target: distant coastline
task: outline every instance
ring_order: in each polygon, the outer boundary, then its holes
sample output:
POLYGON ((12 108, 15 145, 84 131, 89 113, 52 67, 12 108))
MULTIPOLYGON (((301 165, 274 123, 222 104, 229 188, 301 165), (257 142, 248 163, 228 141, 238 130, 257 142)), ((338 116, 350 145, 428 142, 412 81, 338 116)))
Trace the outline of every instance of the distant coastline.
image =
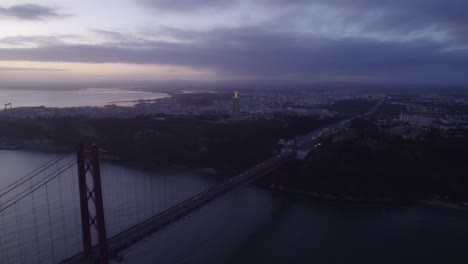
POLYGON ((44 106, 50 108, 81 107, 91 106, 92 107, 103 107, 106 105, 113 104, 121 106, 133 106, 141 100, 148 101, 146 100, 154 101, 158 99, 170 97, 172 95, 161 92, 145 91, 137 89, 98 88, 94 89, 86 88, 88 89, 58 90, 41 90, 43 89, 29 90, 15 89, 10 90, 0 89, 0 105, 11 103, 13 108, 20 107, 27 107, 44 106))

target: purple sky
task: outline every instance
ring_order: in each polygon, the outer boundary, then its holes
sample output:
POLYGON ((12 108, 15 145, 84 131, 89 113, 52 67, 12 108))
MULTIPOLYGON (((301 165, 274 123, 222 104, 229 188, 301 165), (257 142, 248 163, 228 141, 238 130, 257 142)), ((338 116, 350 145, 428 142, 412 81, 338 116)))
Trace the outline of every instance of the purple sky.
POLYGON ((76 82, 85 79, 93 81, 172 80, 274 79, 319 82, 355 82, 465 84, 468 80, 468 1, 464 0, 260 0, 253 1, 235 0, 56 0, 33 1, 2 0, 0 6, 0 76, 3 81, 16 82, 65 81, 76 82))

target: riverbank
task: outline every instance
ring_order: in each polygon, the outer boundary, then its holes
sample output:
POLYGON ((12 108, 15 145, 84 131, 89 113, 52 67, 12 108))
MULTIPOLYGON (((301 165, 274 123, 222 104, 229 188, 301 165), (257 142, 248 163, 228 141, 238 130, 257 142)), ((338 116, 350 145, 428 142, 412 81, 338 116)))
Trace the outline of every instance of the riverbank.
POLYGON ((468 212, 468 204, 464 205, 465 203, 453 201, 443 200, 406 200, 408 201, 400 200, 396 200, 391 198, 383 199, 371 199, 373 200, 357 198, 349 196, 344 198, 342 197, 330 194, 322 194, 315 192, 310 192, 294 189, 280 188, 260 182, 256 182, 255 185, 275 192, 284 193, 292 195, 297 195, 307 197, 317 201, 323 201, 329 203, 354 204, 352 205, 374 205, 397 206, 422 205, 441 207, 467 212, 468 212))
MULTIPOLYGON (((349 196, 342 196, 316 192, 310 192, 302 190, 289 188, 282 188, 258 181, 253 185, 276 192, 296 196, 302 196, 310 198, 317 201, 321 201, 329 203, 335 203, 359 205, 374 205, 397 206, 406 206, 416 204, 443 207, 468 212, 468 207, 463 206, 463 204, 459 202, 443 200, 396 200, 391 198, 381 199, 365 199, 349 196)), ((222 174, 218 172, 213 168, 195 168, 179 165, 165 166, 163 167, 153 163, 129 161, 125 161, 116 156, 104 151, 100 156, 101 159, 109 163, 130 168, 141 171, 147 171, 163 173, 194 173, 220 179, 226 179, 222 174)), ((42 145, 42 147, 23 147, 20 149, 1 149, 7 151, 28 151, 42 153, 63 153, 72 151, 68 148, 57 146, 46 146, 42 145)))
POLYGON ((304 196, 312 199, 318 201, 335 202, 353 204, 358 204, 367 205, 365 204, 373 205, 371 204, 380 205, 387 205, 404 206, 409 205, 414 203, 414 201, 397 200, 392 198, 380 199, 365 199, 354 197, 349 196, 341 197, 336 195, 330 194, 326 194, 315 192, 309 192, 301 190, 274 186, 270 185, 261 182, 257 182, 254 184, 263 188, 278 192, 294 195, 304 196))
POLYGON ((463 203, 459 203, 450 201, 436 200, 420 200, 416 201, 417 204, 433 206, 448 208, 462 211, 467 212, 468 212, 468 207, 463 205, 463 203))

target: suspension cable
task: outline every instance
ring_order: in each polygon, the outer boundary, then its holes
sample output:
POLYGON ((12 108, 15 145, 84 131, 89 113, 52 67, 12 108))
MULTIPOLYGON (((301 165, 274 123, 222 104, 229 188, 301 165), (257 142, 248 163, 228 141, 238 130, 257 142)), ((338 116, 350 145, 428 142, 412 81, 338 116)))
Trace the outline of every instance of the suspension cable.
MULTIPOLYGON (((62 227, 63 234, 64 240, 65 250, 65 254, 68 256, 69 251, 68 246, 68 238, 65 225, 66 220, 65 217, 64 205, 63 204, 62 183, 60 175, 58 176, 59 190, 59 197, 60 197, 59 201, 61 213, 62 227)), ((57 165, 57 167, 57 172, 59 169, 57 165)))
POLYGON ((7 238, 7 233, 5 229, 5 221, 4 216, 5 215, 1 214, 0 215, 1 226, 4 227, 2 230, 3 231, 1 235, 3 236, 1 237, 0 238, 0 239, 3 238, 3 239, 5 246, 5 253, 7 261, 7 263, 10 263, 9 245, 7 238))
MULTIPOLYGON (((4 238, 0 237, 0 261, 4 261, 3 259, 5 255, 6 257, 6 245, 4 245, 3 240, 3 239, 4 238)), ((0 231, 4 228, 2 228, 3 226, 3 222, 0 226, 0 231)), ((3 234, 1 234, 2 235, 3 237, 3 234)))
POLYGON ((18 212, 18 207, 16 203, 14 208, 16 217, 16 221, 17 233, 19 245, 20 257, 21 263, 24 263, 24 258, 25 256, 23 251, 24 249, 23 242, 22 227, 19 213, 18 212))
POLYGON ((65 167, 64 165, 61 169, 63 169, 57 173, 55 174, 57 175, 49 175, 50 177, 46 180, 39 184, 40 183, 35 184, 33 189, 27 189, 15 197, 9 200, 0 206, 0 213, 4 211, 18 202, 26 197, 33 192, 42 187, 51 181, 70 168, 76 164, 76 161, 73 161, 72 163, 65 167), (17 196, 22 196, 20 197, 15 200, 16 197, 19 197, 17 196), (27 191, 30 190, 29 192, 25 193, 25 191, 27 191), (14 200, 16 201, 11 201, 14 200))
MULTIPOLYGON (((72 200, 73 206, 72 206, 74 217, 73 216, 74 221, 74 225, 75 227, 79 225, 77 221, 79 221, 76 219, 79 219, 77 212, 78 205, 77 204, 76 192, 75 183, 74 170, 72 170, 72 200)), ((77 232, 73 232, 75 235, 75 242, 78 241, 79 241, 79 233, 77 232)))
POLYGON ((29 180, 37 176, 41 173, 60 161, 72 153, 72 151, 61 156, 55 157, 47 162, 41 166, 30 172, 24 176, 12 183, 0 190, 0 197, 4 196, 5 195, 18 187, 29 180))
POLYGON ((49 198, 48 189, 47 185, 45 185, 46 195, 47 202, 47 206, 49 229, 50 238, 52 253, 52 257, 53 263, 56 263, 55 258, 55 252, 53 240, 52 225, 51 219, 50 208, 49 198))
MULTIPOLYGON (((32 208, 34 225, 35 237, 35 241, 37 245, 38 253, 38 261, 40 264, 41 260, 41 251, 39 239, 39 233, 37 223, 37 218, 36 205, 34 197, 34 193, 31 194, 32 202, 32 208)), ((31 187, 33 186, 32 181, 31 179, 31 187)))
MULTIPOLYGON (((18 189, 16 189, 16 193, 17 192, 15 196, 11 198, 1 205, 0 204, 0 208, 6 204, 16 199, 23 194, 27 192, 29 191, 27 190, 31 190, 31 187, 28 188, 18 193, 18 189)), ((49 174, 39 181, 32 186, 32 188, 39 185, 45 181, 46 181, 56 173, 58 172, 56 171, 54 171, 50 174, 49 174)), ((70 161, 63 165, 60 169, 64 168, 68 165, 75 163, 77 162, 73 160, 70 160, 70 161)))

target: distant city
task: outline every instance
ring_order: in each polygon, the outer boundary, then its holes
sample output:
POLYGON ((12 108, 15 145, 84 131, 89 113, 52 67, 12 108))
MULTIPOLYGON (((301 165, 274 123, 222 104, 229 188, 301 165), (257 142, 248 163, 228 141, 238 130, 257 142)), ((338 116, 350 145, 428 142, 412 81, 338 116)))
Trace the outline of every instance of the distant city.
MULTIPOLYGON (((464 97, 434 94, 402 96, 393 97, 382 92, 374 93, 344 90, 293 90, 286 92, 275 89, 269 90, 259 90, 231 91, 223 90, 184 92, 172 92, 170 96, 158 99, 126 101, 135 105, 133 106, 120 106, 111 102, 103 107, 93 107, 89 106, 56 108, 44 106, 14 107, 14 102, 4 102, 4 109, 0 111, 0 120, 6 120, 19 118, 88 117, 92 118, 107 117, 127 118, 144 115, 165 115, 169 116, 188 115, 198 115, 231 116, 234 120, 245 119, 264 119, 273 118, 278 115, 315 116, 326 118, 337 116, 337 112, 333 110, 331 106, 340 101, 355 99, 362 99, 373 100, 386 99, 386 103, 391 107, 401 109, 396 119, 381 120, 382 124, 390 124, 395 121, 413 126, 424 127, 435 127, 445 130, 468 129, 468 115, 459 109, 468 106, 468 99, 464 97)), ((392 132, 398 133, 398 129, 392 132)))

